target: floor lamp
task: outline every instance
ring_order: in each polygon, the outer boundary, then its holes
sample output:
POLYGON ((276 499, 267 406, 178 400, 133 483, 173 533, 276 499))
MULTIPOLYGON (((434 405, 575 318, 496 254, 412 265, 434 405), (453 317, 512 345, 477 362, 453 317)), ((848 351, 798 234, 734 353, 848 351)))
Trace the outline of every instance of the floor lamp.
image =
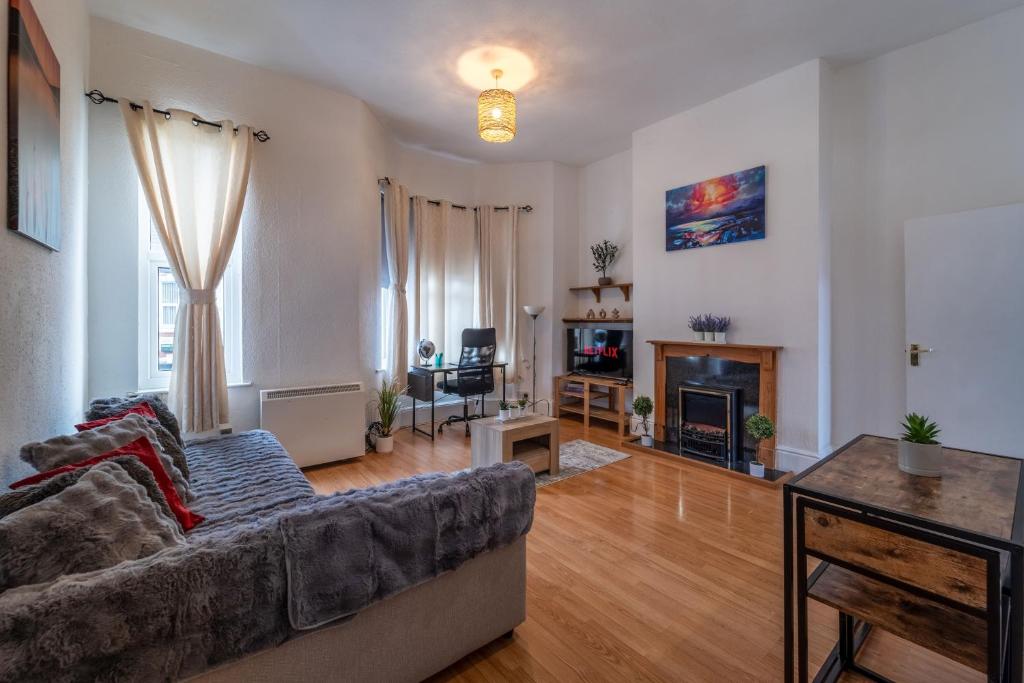
POLYGON ((536 388, 536 321, 540 314, 545 310, 545 306, 531 305, 524 305, 523 309, 533 320, 533 344, 531 365, 532 373, 532 385, 533 399, 529 405, 534 408, 538 402, 536 388))

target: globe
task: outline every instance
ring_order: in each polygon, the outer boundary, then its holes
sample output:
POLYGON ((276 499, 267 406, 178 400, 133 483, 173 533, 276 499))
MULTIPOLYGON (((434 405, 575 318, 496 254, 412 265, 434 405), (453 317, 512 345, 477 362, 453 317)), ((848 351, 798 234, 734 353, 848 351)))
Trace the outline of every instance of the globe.
POLYGON ((426 339, 422 339, 418 342, 417 349, 418 354, 423 360, 425 365, 428 363, 430 358, 434 355, 436 349, 434 343, 431 341, 426 339))

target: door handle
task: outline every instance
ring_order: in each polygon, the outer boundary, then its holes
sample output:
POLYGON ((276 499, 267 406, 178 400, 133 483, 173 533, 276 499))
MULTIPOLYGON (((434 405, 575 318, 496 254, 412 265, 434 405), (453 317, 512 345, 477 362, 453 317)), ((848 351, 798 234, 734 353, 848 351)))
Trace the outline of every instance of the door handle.
POLYGON ((935 351, 931 348, 925 348, 918 344, 914 343, 909 346, 910 365, 916 367, 920 365, 920 354, 935 351))

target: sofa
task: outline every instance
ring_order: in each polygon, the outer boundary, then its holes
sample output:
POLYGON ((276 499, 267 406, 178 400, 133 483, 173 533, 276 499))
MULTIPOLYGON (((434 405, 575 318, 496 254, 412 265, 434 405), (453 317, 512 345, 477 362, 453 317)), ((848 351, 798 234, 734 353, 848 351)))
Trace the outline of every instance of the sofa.
POLYGON ((265 681, 314 680, 419 681, 493 640, 509 633, 525 619, 525 537, 531 526, 536 489, 531 470, 519 462, 447 474, 426 474, 366 489, 318 497, 273 434, 260 430, 185 445, 193 497, 190 508, 205 520, 186 534, 185 544, 99 570, 62 576, 50 582, 16 587, 0 593, 0 681, 130 680, 265 681))

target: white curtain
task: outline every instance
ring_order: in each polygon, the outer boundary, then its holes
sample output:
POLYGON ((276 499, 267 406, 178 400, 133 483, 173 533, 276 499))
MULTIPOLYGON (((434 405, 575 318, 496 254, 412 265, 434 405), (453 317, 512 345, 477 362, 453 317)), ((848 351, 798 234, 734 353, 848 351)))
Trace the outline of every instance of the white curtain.
POLYGON ((190 433, 209 431, 229 421, 225 364, 215 292, 227 266, 236 239, 248 183, 253 151, 252 128, 240 125, 235 133, 232 121, 220 121, 221 128, 193 124, 194 113, 172 109, 169 117, 155 113, 147 100, 140 111, 133 111, 125 97, 121 99, 120 106, 142 186, 166 255, 182 294, 175 327, 174 355, 169 394, 170 407, 190 433))
POLYGON ((387 373, 389 378, 403 380, 406 376, 408 365, 412 361, 409 340, 407 288, 409 237, 409 197, 407 189, 393 180, 384 186, 385 247, 392 295, 391 300, 392 339, 388 341, 389 353, 387 373))
POLYGON ((496 327, 498 349, 496 359, 508 362, 506 380, 512 382, 517 382, 519 378, 518 300, 516 276, 518 271, 517 257, 519 212, 517 207, 499 211, 490 206, 479 206, 476 212, 476 226, 478 250, 476 285, 476 320, 479 327, 496 327))
POLYGON ((411 309, 413 318, 411 339, 415 343, 424 338, 433 341, 438 352, 444 351, 446 314, 446 262, 447 228, 452 209, 450 202, 442 201, 439 205, 431 204, 427 198, 417 195, 412 201, 413 240, 414 262, 412 281, 413 292, 411 309))
POLYGON ((447 230, 448 241, 446 245, 445 264, 445 335, 442 348, 445 352, 445 359, 450 362, 457 363, 461 352, 461 336, 464 329, 473 327, 476 307, 474 296, 474 283, 476 275, 477 245, 474 214, 472 209, 455 209, 449 212, 447 230))

